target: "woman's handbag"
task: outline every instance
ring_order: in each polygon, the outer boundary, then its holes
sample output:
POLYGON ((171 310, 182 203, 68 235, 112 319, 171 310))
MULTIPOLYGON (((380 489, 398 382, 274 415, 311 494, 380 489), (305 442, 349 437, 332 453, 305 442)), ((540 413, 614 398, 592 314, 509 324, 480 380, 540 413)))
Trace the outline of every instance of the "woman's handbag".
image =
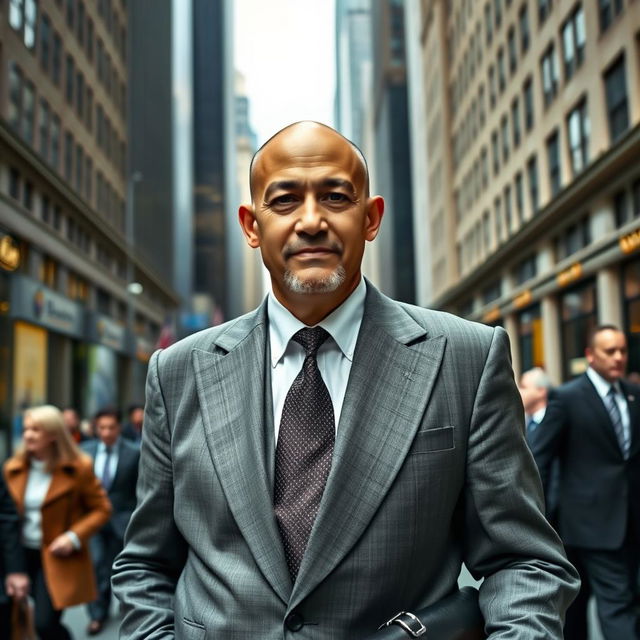
POLYGON ((13 600, 11 620, 11 640, 37 640, 34 619, 34 601, 29 595, 22 598, 13 600))

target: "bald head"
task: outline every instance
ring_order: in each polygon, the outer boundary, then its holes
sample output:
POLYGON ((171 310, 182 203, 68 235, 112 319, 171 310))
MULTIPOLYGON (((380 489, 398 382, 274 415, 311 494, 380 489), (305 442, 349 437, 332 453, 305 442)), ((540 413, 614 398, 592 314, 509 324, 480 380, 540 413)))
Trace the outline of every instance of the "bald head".
POLYGON ((334 129, 321 123, 313 121, 301 121, 286 126, 271 137, 257 150, 252 159, 250 166, 250 187, 252 200, 255 204, 256 197, 261 197, 256 187, 268 171, 271 163, 286 160, 293 160, 297 157, 308 161, 319 154, 327 145, 340 146, 347 146, 352 156, 352 161, 359 165, 359 170, 363 181, 365 197, 369 196, 369 177, 367 164, 363 154, 357 146, 334 129))

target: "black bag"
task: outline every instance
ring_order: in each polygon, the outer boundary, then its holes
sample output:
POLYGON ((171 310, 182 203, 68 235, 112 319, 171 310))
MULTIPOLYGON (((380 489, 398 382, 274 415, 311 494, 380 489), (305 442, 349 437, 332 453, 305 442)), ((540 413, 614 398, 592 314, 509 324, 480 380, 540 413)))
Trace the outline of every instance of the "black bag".
POLYGON ((472 587, 465 587, 433 604, 414 612, 401 612, 388 621, 382 624, 374 634, 369 636, 364 640, 406 640, 410 638, 418 638, 422 636, 429 640, 481 640, 486 638, 484 630, 484 620, 478 604, 478 590, 472 587))

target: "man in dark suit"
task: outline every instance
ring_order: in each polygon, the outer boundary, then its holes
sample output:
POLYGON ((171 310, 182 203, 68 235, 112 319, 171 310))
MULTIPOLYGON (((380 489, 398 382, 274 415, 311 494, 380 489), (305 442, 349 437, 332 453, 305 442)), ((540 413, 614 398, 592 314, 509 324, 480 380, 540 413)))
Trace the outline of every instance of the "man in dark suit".
POLYGON ((334 130, 317 123, 303 122, 289 126, 270 139, 254 157, 251 172, 252 203, 240 206, 239 219, 249 246, 260 250, 274 289, 258 309, 226 324, 205 330, 153 355, 148 372, 138 505, 128 530, 125 547, 114 565, 113 584, 124 614, 120 636, 130 639, 181 638, 358 640, 402 610, 413 611, 434 603, 454 591, 463 560, 474 576, 483 577, 479 602, 491 637, 560 638, 564 610, 577 588, 576 574, 565 558, 558 538, 543 516, 540 482, 522 432, 523 412, 510 364, 506 332, 390 300, 360 275, 364 246, 378 234, 384 206, 381 196, 370 196, 366 162, 357 148, 334 130))
POLYGON ((136 487, 138 475, 139 449, 136 445, 121 437, 121 427, 117 410, 108 408, 99 411, 94 418, 97 439, 83 442, 82 449, 94 458, 94 470, 97 477, 101 480, 113 507, 111 519, 91 540, 90 547, 95 569, 98 591, 98 599, 88 604, 90 621, 87 631, 90 635, 100 633, 109 614, 111 595, 111 571, 114 559, 123 547, 124 533, 136 504, 136 487))
POLYGON ((6 487, 3 475, 0 473, 0 638, 11 638, 11 609, 12 599, 22 599, 29 593, 29 579, 26 573, 26 566, 20 539, 20 520, 14 503, 6 487))
POLYGON ((130 405, 127 412, 128 419, 122 430, 122 437, 135 443, 139 444, 141 440, 144 414, 144 405, 135 403, 130 405))
POLYGON ((640 487, 640 388, 622 381, 627 361, 627 347, 625 335, 613 325, 603 325, 594 330, 586 350, 586 356, 589 366, 585 374, 551 392, 544 420, 537 431, 531 446, 544 484, 548 483, 553 459, 558 458, 560 466, 559 531, 570 555, 574 555, 596 598, 600 622, 604 636, 609 640, 639 638, 638 615, 635 607, 636 585, 640 548, 640 502, 638 498, 640 487))

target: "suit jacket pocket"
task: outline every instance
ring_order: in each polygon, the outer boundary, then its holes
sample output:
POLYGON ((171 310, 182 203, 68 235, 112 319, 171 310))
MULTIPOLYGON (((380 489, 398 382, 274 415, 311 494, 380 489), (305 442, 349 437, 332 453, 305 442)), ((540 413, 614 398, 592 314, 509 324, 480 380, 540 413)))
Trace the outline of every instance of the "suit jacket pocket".
POLYGON ((436 428, 419 431, 416 435, 413 444, 409 453, 412 455, 417 454, 423 454, 440 451, 454 449, 454 436, 455 426, 445 426, 436 428))
POLYGON ((183 617, 182 633, 180 635, 176 634, 176 638, 184 638, 187 640, 205 640, 206 636, 206 628, 201 624, 183 617))

